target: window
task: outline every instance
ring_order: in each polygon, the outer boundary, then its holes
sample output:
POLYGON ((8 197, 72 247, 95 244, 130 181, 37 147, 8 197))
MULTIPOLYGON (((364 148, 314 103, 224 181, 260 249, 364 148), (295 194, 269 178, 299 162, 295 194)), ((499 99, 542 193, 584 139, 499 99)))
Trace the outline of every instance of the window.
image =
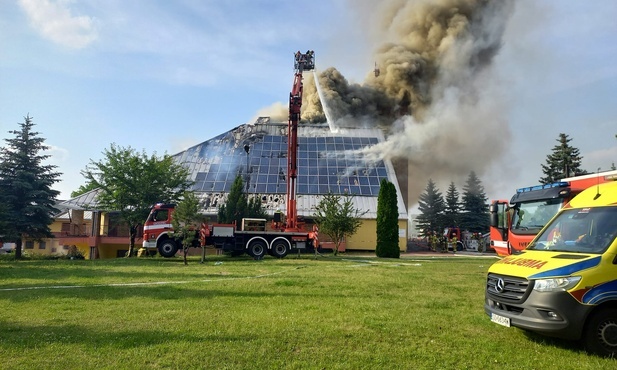
POLYGON ((25 245, 25 249, 33 249, 34 247, 34 242, 32 241, 26 241, 25 245))
POLYGON ((617 235, 617 207, 603 207, 591 208, 572 209, 561 212, 534 240, 534 243, 530 244, 529 249, 554 251, 576 253, 595 253, 602 254, 613 242, 617 235))
POLYGON ((167 209, 160 209, 158 210, 152 214, 152 221, 167 221, 169 213, 169 210, 167 209))
POLYGON ((39 241, 39 249, 43 249, 42 250, 46 249, 46 243, 45 241, 41 241, 40 243, 39 241))

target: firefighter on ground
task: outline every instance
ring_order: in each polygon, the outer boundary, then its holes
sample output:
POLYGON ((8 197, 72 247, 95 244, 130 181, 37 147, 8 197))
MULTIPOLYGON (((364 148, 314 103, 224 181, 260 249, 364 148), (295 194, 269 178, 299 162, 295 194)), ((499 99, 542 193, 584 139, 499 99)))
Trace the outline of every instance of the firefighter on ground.
POLYGON ((458 240, 456 236, 453 236, 451 240, 452 250, 453 248, 453 253, 456 253, 457 247, 457 240, 458 240))

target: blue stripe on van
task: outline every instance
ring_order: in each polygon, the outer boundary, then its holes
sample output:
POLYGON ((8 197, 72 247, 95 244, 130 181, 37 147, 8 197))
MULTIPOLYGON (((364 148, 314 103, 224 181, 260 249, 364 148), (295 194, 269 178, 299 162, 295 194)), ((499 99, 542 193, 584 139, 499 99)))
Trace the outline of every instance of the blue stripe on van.
POLYGON ((598 256, 584 261, 578 262, 536 274, 529 277, 529 279, 536 279, 549 277, 568 276, 577 272, 597 266, 601 260, 601 256, 598 256))

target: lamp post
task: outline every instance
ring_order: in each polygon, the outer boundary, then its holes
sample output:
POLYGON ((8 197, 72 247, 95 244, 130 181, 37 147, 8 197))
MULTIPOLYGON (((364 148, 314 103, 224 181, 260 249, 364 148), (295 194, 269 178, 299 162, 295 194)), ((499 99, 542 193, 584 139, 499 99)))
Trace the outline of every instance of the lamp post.
POLYGON ((249 157, 250 147, 248 144, 244 144, 244 149, 247 155, 246 172, 246 192, 248 195, 249 187, 249 157))

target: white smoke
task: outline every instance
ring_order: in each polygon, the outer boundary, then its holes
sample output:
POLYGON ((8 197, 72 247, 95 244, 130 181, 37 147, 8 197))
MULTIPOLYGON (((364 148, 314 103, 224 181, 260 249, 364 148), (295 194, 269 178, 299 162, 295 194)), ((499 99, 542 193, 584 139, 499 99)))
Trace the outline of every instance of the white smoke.
MULTIPOLYGON (((372 37, 383 42, 374 55, 380 72, 379 76, 369 75, 363 84, 350 84, 340 72, 333 68, 323 71, 319 77, 319 83, 337 126, 371 126, 384 128, 387 136, 386 141, 365 150, 363 154, 370 160, 391 159, 403 174, 408 170, 410 205, 414 204, 430 177, 438 184, 446 184, 452 181, 461 184, 472 170, 480 176, 499 158, 510 137, 506 116, 505 106, 500 99, 498 78, 494 74, 491 63, 500 49, 507 19, 513 11, 512 1, 471 0, 375 1, 363 0, 350 2, 359 18, 369 22, 372 37)), ((325 122, 321 105, 314 83, 309 79, 305 85, 305 98, 302 117, 313 122, 325 122)))

